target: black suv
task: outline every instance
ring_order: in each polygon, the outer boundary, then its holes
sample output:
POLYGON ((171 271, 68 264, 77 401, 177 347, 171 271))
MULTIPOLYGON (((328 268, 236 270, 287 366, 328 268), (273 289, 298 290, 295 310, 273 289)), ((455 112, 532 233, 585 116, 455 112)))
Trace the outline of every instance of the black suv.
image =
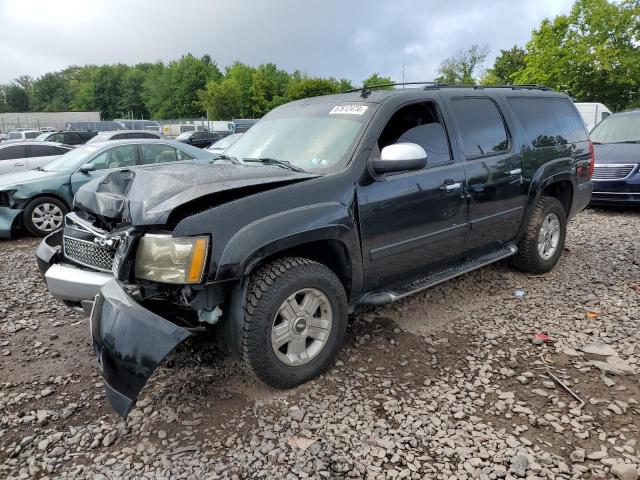
POLYGON ((199 130, 197 131, 192 131, 184 132, 175 138, 175 140, 184 143, 201 148, 206 148, 221 139, 230 134, 232 132, 211 132, 204 130, 199 130))
POLYGON ((292 102, 273 110, 248 131, 219 159, 207 164, 192 162, 113 172, 80 188, 64 230, 45 239, 37 251, 41 271, 69 267, 65 274, 46 278, 97 293, 90 322, 93 343, 112 406, 126 416, 151 373, 175 346, 193 334, 215 335, 221 348, 232 357, 241 358, 267 385, 290 388, 317 376, 332 363, 345 333, 348 314, 360 306, 389 303, 477 268, 509 257, 516 268, 538 274, 552 270, 563 252, 567 221, 588 205, 592 190, 593 150, 576 109, 568 97, 541 87, 451 87, 428 85, 422 88, 359 91, 292 102), (87 267, 100 263, 115 279, 93 276, 87 267), (84 241, 81 251, 59 250, 71 238, 84 241))
POLYGON ((44 141, 61 143, 69 145, 79 145, 85 143, 98 134, 94 131, 86 131, 78 130, 76 131, 62 131, 52 132, 48 134, 43 134, 38 137, 40 140, 44 141))

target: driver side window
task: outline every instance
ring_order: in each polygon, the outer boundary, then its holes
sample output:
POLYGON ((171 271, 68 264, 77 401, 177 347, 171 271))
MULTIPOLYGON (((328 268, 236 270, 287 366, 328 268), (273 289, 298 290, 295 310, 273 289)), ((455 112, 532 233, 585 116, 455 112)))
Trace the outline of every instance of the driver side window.
POLYGON ((100 170, 135 166, 135 145, 131 144, 132 145, 122 145, 106 150, 86 163, 89 165, 95 165, 95 170, 100 170))
POLYGON ((434 104, 430 102, 422 102, 403 107, 393 114, 380 136, 377 143, 378 149, 374 149, 374 155, 380 155, 380 151, 386 146, 398 143, 414 143, 423 147, 427 154, 427 168, 446 164, 452 161, 451 153, 448 138, 444 127, 440 120, 440 116, 434 104))

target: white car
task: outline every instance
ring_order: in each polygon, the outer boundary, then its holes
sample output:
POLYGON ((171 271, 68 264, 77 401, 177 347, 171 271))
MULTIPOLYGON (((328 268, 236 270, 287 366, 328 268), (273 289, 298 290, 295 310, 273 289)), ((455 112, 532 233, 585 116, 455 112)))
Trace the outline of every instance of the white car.
POLYGON ((70 151, 73 147, 66 145, 50 142, 27 141, 27 142, 4 143, 0 144, 0 175, 5 174, 19 172, 41 167, 57 157, 70 151))
POLYGON ((24 141, 34 139, 42 133, 38 130, 17 130, 8 133, 5 141, 24 141))
POLYGON ((598 124, 607 117, 612 114, 611 110, 602 103, 583 103, 577 102, 575 105, 586 127, 589 132, 598 124))

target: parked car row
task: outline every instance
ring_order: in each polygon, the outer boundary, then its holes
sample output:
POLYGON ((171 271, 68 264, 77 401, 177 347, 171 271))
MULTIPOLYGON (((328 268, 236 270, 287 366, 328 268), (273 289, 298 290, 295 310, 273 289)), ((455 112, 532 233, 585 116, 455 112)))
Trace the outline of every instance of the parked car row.
POLYGON ((37 236, 43 236, 61 227, 64 214, 70 211, 76 191, 85 183, 95 178, 99 178, 109 171, 121 169, 134 170, 144 165, 152 165, 187 160, 211 160, 215 157, 210 152, 177 142, 164 139, 153 140, 145 139, 123 139, 88 144, 80 146, 36 169, 0 176, 0 238, 10 238, 13 230, 23 227, 30 233, 37 236))

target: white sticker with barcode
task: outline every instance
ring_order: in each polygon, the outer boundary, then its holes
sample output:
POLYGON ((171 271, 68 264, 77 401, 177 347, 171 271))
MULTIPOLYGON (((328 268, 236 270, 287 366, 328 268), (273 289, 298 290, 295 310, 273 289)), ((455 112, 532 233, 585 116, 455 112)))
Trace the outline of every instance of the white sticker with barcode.
POLYGON ((362 105, 352 104, 350 105, 337 105, 333 107, 329 114, 342 114, 361 115, 367 110, 368 106, 362 105))

